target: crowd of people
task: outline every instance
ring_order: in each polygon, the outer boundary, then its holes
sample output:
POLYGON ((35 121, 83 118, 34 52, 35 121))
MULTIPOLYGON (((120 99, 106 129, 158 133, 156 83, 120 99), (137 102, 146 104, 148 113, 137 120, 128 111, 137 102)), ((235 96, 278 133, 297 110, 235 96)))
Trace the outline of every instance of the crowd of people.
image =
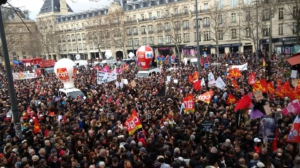
MULTIPOLYGON (((198 91, 193 90, 193 83, 189 82, 188 77, 198 69, 191 65, 177 64, 175 70, 168 71, 169 65, 163 65, 161 73, 143 78, 136 78, 135 75, 138 71, 138 67, 132 66, 118 75, 117 81, 128 79, 128 83, 118 88, 114 82, 97 85, 97 72, 91 67, 79 67, 75 82, 75 86, 83 91, 87 99, 74 99, 70 97, 58 97, 58 89, 64 86, 54 74, 46 74, 34 79, 18 80, 14 81, 18 104, 18 110, 22 117, 22 137, 16 137, 12 116, 8 114, 10 107, 10 100, 4 66, 0 66, 0 127, 0 167, 9 168, 98 168, 114 167, 135 168, 182 168, 203 168, 207 167, 216 168, 300 168, 300 158, 296 143, 287 143, 286 140, 295 117, 292 113, 278 118, 277 114, 291 101, 288 97, 280 98, 264 94, 264 99, 258 102, 252 99, 254 106, 267 102, 270 104, 272 112, 268 117, 277 118, 277 127, 279 131, 279 138, 274 151, 271 147, 272 138, 265 144, 259 134, 259 118, 250 120, 248 114, 248 108, 234 111, 235 104, 226 104, 228 94, 234 95, 238 100, 244 95, 252 91, 252 86, 248 84, 248 76, 255 71, 257 80, 265 77, 265 68, 260 61, 230 56, 221 60, 217 66, 202 67, 199 79, 205 79, 205 85, 198 91), (186 95, 193 94, 195 98, 208 90, 213 90, 214 94, 210 103, 195 101, 195 111, 191 113, 181 113, 182 102, 186 95), (236 80, 240 89, 234 88, 230 80, 226 77, 228 68, 232 64, 240 65, 248 62, 248 69, 242 72, 242 76, 236 80), (138 130, 130 136, 124 123, 130 116, 133 110, 137 111, 143 128, 138 130), (216 78, 221 77, 226 84, 226 88, 222 90, 217 87, 208 87, 208 75, 211 71, 216 78), (203 121, 211 121, 212 129, 208 132, 202 125, 203 121), (37 117, 40 128, 39 133, 34 133, 34 122, 37 117), (171 80, 166 83, 167 76, 171 76, 171 80), (134 80, 136 85, 130 84, 134 80)), ((283 62, 282 67, 277 66, 275 74, 267 79, 276 82, 279 78, 283 82, 290 80, 290 76, 283 73, 291 68, 283 62)), ((13 71, 20 72, 31 67, 17 66, 12 66, 13 71)), ((210 58, 209 63, 215 62, 214 58, 210 58)))

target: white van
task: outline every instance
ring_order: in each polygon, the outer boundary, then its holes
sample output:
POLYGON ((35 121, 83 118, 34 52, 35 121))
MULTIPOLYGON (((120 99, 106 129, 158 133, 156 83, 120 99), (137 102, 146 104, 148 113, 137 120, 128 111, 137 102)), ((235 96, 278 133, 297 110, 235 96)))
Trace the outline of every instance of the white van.
POLYGON ((159 68, 153 68, 155 69, 143 70, 139 70, 137 74, 136 73, 136 77, 140 78, 143 77, 148 77, 152 75, 154 73, 161 73, 161 69, 159 68))
POLYGON ((78 67, 83 66, 87 67, 88 63, 88 61, 86 60, 77 60, 73 62, 75 62, 75 63, 78 67))
POLYGON ((59 94, 61 97, 65 96, 69 97, 70 96, 72 98, 76 99, 79 97, 77 96, 83 97, 84 100, 86 98, 82 91, 80 89, 74 88, 70 88, 72 89, 59 89, 59 94))

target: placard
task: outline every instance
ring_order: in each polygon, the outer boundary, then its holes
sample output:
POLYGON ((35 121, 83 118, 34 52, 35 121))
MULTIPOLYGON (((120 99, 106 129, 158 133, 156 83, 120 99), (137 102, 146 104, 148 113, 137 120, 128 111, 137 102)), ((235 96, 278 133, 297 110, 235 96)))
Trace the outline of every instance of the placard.
POLYGON ((178 83, 178 79, 174 79, 174 83, 178 83))
POLYGON ((170 82, 171 82, 171 76, 167 76, 167 81, 170 82))
POLYGON ((136 83, 133 79, 133 81, 130 82, 132 83, 130 83, 132 87, 136 87, 136 83))
POLYGON ((265 105, 263 107, 266 113, 266 115, 268 115, 272 114, 271 108, 270 108, 269 104, 265 105))
POLYGON ((128 85, 128 80, 126 79, 122 79, 122 80, 125 85, 128 85))
POLYGON ((296 79, 292 79, 292 83, 293 87, 296 87, 298 85, 298 81, 300 80, 296 79))
POLYGON ((291 78, 297 78, 297 70, 292 70, 291 73, 291 78))
POLYGON ((258 90, 253 92, 254 94, 255 99, 258 101, 262 100, 264 98, 262 94, 262 91, 258 90))

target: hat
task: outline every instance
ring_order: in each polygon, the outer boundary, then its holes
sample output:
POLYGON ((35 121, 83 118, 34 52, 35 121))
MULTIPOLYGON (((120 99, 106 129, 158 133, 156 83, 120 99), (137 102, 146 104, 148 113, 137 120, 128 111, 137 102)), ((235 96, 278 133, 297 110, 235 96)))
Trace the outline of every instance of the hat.
POLYGON ((265 166, 262 162, 258 162, 257 164, 258 168, 264 168, 265 166))
POLYGON ((108 129, 107 134, 111 134, 112 132, 113 131, 109 130, 108 129))
POLYGON ((27 140, 23 140, 22 143, 22 144, 27 142, 27 140))
POLYGON ((254 138, 254 142, 258 143, 262 141, 258 138, 254 138))
POLYGON ((56 149, 52 149, 51 152, 52 154, 57 153, 56 149))
POLYGON ((105 166, 105 162, 101 161, 97 164, 100 166, 105 166))
POLYGON ((4 158, 5 157, 3 153, 0 153, 0 159, 4 158))
POLYGON ((19 149, 15 148, 11 151, 17 154, 19 154, 18 150, 19 149))
POLYGON ((139 150, 145 153, 147 153, 147 150, 143 147, 142 146, 139 150))
POLYGON ((133 139, 130 143, 131 144, 136 145, 136 143, 133 139))
POLYGON ((6 138, 11 138, 11 135, 7 135, 6 138))
POLYGON ((194 141, 195 139, 195 135, 191 135, 190 138, 191 141, 194 141))

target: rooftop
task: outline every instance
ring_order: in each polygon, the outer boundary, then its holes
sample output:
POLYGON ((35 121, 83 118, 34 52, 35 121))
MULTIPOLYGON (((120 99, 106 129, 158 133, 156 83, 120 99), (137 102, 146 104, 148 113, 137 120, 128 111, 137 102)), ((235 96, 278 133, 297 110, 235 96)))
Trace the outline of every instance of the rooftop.
MULTIPOLYGON (((44 3, 39 13, 40 14, 48 13, 49 12, 60 12, 60 0, 44 0, 44 3)), ((73 11, 67 3, 68 12, 73 12, 73 11)))

